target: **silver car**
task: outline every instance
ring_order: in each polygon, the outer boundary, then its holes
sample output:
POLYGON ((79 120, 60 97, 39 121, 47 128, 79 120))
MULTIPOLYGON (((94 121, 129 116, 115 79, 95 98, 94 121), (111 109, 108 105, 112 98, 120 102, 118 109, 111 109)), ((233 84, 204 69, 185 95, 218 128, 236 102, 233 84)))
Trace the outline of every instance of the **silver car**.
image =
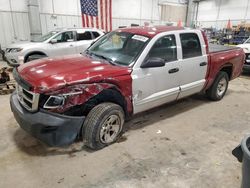
POLYGON ((91 43, 97 39, 105 33, 101 30, 89 28, 74 28, 72 29, 64 29, 52 31, 40 37, 35 40, 28 42, 20 42, 12 44, 6 48, 5 56, 9 65, 13 66, 17 66, 23 63, 42 58, 47 57, 52 57, 72 54, 76 54, 82 52, 91 45, 91 43))

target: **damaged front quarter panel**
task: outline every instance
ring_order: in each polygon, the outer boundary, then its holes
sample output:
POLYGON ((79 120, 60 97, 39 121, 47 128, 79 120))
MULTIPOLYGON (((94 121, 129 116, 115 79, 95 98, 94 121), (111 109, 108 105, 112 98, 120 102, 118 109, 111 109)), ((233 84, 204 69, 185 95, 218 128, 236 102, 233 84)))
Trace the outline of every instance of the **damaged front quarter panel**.
POLYGON ((65 98, 65 103, 61 106, 57 108, 53 109, 50 109, 50 111, 58 113, 63 113, 72 107, 83 104, 87 101, 94 96, 98 95, 100 92, 106 89, 113 88, 115 87, 115 85, 108 83, 95 83, 91 84, 79 84, 71 86, 68 86, 62 89, 52 92, 46 93, 46 95, 51 96, 64 96, 65 98))

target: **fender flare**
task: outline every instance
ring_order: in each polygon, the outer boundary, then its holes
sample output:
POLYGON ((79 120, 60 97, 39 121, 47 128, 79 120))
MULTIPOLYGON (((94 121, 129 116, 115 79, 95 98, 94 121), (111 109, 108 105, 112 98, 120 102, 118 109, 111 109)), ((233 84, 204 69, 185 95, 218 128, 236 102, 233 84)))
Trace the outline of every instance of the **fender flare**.
POLYGON ((41 51, 30 51, 32 52, 28 52, 24 57, 24 63, 27 62, 28 57, 31 55, 35 54, 39 54, 44 55, 48 57, 48 56, 45 52, 41 51))

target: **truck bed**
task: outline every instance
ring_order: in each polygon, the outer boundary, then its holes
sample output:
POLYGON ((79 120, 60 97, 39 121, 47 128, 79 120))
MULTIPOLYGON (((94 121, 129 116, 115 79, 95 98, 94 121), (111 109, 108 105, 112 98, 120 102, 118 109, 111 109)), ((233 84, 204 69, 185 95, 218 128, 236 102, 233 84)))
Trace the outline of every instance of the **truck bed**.
POLYGON ((218 52, 231 50, 236 49, 239 47, 232 46, 228 46, 213 44, 209 44, 209 51, 210 53, 214 53, 218 52))
POLYGON ((244 51, 240 48, 239 47, 225 46, 219 45, 209 44, 209 52, 208 56, 209 60, 209 70, 207 76, 208 84, 206 85, 206 89, 210 87, 216 77, 218 73, 222 68, 223 67, 227 67, 223 70, 226 71, 230 72, 229 80, 233 79, 237 77, 241 74, 245 56, 244 51))

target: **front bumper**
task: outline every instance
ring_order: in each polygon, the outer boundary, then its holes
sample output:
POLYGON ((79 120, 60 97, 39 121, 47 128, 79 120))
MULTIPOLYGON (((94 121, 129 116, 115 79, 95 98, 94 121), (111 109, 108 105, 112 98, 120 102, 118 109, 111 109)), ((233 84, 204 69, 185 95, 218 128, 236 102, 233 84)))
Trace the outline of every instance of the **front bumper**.
POLYGON ((42 109, 35 113, 32 113, 23 108, 20 104, 18 100, 16 92, 11 95, 10 102, 10 106, 16 120, 22 129, 23 129, 41 141, 51 146, 61 146, 68 145, 74 142, 79 134, 84 121, 85 117, 79 117, 67 116, 49 112, 42 109))

